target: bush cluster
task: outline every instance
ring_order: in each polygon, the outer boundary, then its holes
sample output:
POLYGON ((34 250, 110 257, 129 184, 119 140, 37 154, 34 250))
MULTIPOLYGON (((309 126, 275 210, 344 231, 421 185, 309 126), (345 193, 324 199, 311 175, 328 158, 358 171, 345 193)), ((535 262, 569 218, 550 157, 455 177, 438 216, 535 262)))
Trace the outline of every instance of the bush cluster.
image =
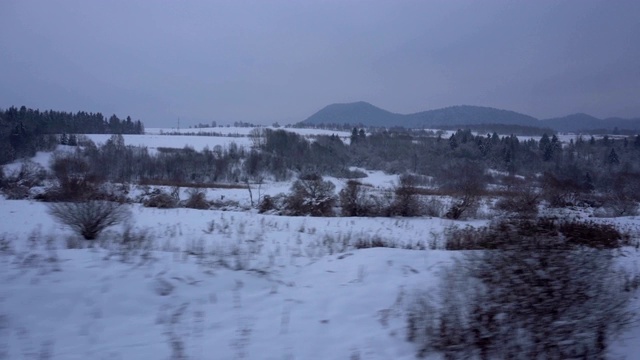
POLYGON ((631 245, 630 235, 621 233, 614 225, 610 224, 591 221, 565 220, 547 217, 539 218, 509 218, 493 221, 488 227, 478 228, 469 227, 448 229, 445 234, 445 250, 494 250, 498 249, 505 250, 521 246, 524 238, 530 243, 540 241, 544 247, 548 238, 552 238, 555 246, 561 249, 569 249, 584 246, 599 249, 613 249, 631 245))
POLYGON ((592 223, 565 222, 547 218, 535 220, 510 219, 495 222, 488 227, 478 230, 469 228, 449 232, 448 237, 448 249, 484 249, 467 253, 451 267, 444 271, 441 284, 435 291, 418 294, 407 311, 407 339, 418 344, 418 355, 423 356, 436 351, 447 359, 600 359, 606 356, 611 339, 632 322, 636 315, 629 305, 635 291, 637 279, 616 266, 614 249, 626 244, 624 236, 611 225, 592 223))

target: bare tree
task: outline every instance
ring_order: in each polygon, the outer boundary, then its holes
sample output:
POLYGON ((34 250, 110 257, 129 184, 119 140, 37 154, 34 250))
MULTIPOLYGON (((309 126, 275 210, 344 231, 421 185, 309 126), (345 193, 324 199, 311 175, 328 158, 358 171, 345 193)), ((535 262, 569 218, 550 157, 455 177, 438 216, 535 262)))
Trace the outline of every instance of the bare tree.
MULTIPOLYGON (((50 166, 58 185, 48 190, 45 199, 51 201, 79 201, 99 198, 105 194, 100 194, 99 189, 104 180, 91 171, 91 165, 79 150, 72 153, 54 153, 50 166)), ((103 164, 103 166, 108 168, 109 164, 103 164)))
POLYGON ((514 181, 513 184, 509 184, 509 188, 506 194, 494 204, 498 210, 502 211, 506 214, 504 215, 526 217, 535 217, 538 213, 538 209, 541 197, 541 192, 533 183, 523 180, 518 182, 514 181))
POLYGON ((413 175, 405 174, 399 177, 399 185, 394 189, 395 196, 391 211, 392 214, 406 217, 419 216, 421 213, 421 205, 418 196, 418 190, 416 186, 416 179, 413 175))
POLYGON ((249 138, 250 138, 252 144, 252 148, 257 149, 261 149, 266 143, 266 133, 264 128, 262 128, 258 127, 251 130, 249 134, 249 138))
POLYGON ((346 185, 339 193, 340 204, 342 209, 342 216, 371 216, 375 214, 375 205, 370 197, 371 196, 365 185, 355 180, 348 180, 346 185))
POLYGON ((603 207, 608 211, 610 216, 631 216, 638 215, 640 200, 640 175, 631 173, 620 172, 612 176, 609 187, 601 198, 603 202, 603 207))
POLYGON ((49 212, 54 218, 58 222, 69 227, 87 240, 94 240, 106 228, 120 223, 129 218, 131 213, 128 207, 120 203, 107 201, 95 200, 82 202, 53 203, 49 204, 49 212))
POLYGON ((442 190, 452 195, 453 199, 450 209, 446 212, 446 217, 452 219, 459 219, 465 216, 471 216, 477 210, 481 197, 485 190, 486 184, 484 170, 480 165, 467 161, 460 163, 453 163, 445 173, 446 177, 442 186, 442 190))
POLYGON ((323 180, 322 176, 315 174, 311 174, 302 176, 294 182, 291 188, 291 193, 287 198, 286 207, 290 215, 333 216, 333 207, 336 203, 336 199, 334 194, 335 186, 332 182, 323 180))

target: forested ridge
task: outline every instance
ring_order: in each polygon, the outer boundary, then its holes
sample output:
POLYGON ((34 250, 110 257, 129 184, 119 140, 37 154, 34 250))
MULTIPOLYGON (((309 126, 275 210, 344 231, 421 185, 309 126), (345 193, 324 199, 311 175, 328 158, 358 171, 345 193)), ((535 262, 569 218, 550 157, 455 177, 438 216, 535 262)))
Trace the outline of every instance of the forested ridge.
POLYGON ((133 121, 128 115, 125 119, 120 119, 115 114, 107 118, 101 112, 96 113, 81 111, 75 113, 51 110, 42 111, 27 108, 23 106, 17 108, 13 106, 5 110, 0 109, 0 165, 20 158, 33 156, 37 150, 52 150, 60 140, 57 135, 68 134, 144 134, 144 126, 140 120, 133 121))

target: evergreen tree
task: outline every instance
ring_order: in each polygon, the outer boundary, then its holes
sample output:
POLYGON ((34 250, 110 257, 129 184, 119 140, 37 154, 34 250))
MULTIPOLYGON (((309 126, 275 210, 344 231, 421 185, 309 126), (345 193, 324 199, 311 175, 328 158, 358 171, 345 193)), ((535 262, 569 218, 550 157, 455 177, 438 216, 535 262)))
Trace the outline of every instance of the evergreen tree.
POLYGON ((74 134, 70 134, 68 139, 68 143, 66 143, 70 146, 76 146, 78 145, 77 140, 77 136, 74 134))
POLYGON ((452 134, 450 138, 449 139, 449 143, 450 147, 452 150, 457 148, 458 147, 458 143, 455 134, 452 134))
POLYGON ((612 148, 607 157, 607 164, 612 165, 618 165, 620 162, 619 158, 615 150, 615 149, 612 148))
POLYGON ((358 136, 359 140, 363 140, 366 139, 366 135, 365 130, 361 128, 358 133, 358 136))
POLYGON ((358 133, 358 129, 354 127, 352 130, 352 132, 350 138, 350 142, 353 146, 354 145, 358 142, 359 138, 358 133))
POLYGON ((544 152, 549 146, 551 142, 551 141, 547 133, 544 133, 539 142, 539 149, 544 152))

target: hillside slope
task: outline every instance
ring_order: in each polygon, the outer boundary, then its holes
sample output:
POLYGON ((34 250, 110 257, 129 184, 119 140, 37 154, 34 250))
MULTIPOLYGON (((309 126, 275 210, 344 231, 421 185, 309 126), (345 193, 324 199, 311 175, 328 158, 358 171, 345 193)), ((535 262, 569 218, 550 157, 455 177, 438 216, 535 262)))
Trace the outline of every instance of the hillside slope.
POLYGON ((328 124, 351 124, 355 125, 360 124, 367 126, 390 126, 402 123, 405 115, 392 113, 386 110, 377 107, 367 102, 359 101, 361 102, 348 103, 332 104, 325 107, 302 122, 309 125, 328 124))
POLYGON ((436 127, 442 125, 500 124, 551 128, 557 131, 574 132, 602 129, 613 130, 614 128, 630 130, 640 130, 640 118, 629 119, 613 118, 600 119, 587 114, 578 113, 550 119, 540 120, 532 116, 513 111, 481 106, 462 105, 430 110, 409 114, 398 114, 380 108, 366 102, 345 103, 328 105, 301 122, 302 125, 342 124, 384 127, 400 126, 408 128, 417 128, 436 127))

